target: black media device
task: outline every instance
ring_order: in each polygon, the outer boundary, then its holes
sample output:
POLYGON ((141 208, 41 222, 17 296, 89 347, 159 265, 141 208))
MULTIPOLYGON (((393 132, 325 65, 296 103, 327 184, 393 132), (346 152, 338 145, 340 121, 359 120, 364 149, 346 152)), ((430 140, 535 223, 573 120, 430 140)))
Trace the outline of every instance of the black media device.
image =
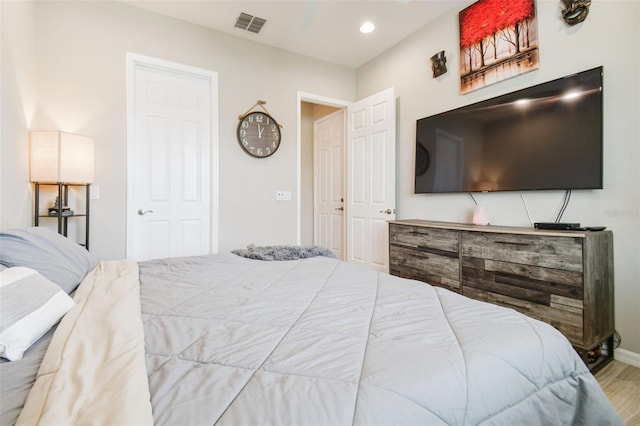
POLYGON ((438 193, 500 191, 603 189, 603 67, 598 67, 494 98, 417 120, 415 153, 415 193, 438 193))
POLYGON ((565 223, 543 222, 537 222, 533 224, 536 229, 557 230, 584 230, 579 223, 565 223))

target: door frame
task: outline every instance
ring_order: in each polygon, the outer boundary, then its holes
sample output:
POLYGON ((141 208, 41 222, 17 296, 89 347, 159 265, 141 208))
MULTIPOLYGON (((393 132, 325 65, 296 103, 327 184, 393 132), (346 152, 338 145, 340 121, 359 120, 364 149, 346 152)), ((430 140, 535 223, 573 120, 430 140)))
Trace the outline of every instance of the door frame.
POLYGON ((135 137, 135 72, 138 67, 150 68, 177 75, 186 75, 208 80, 210 89, 209 97, 210 123, 210 162, 210 253, 217 253, 219 248, 219 140, 218 73, 209 70, 126 51, 126 88, 127 128, 126 135, 127 139, 126 168, 127 172, 126 193, 126 215, 125 258, 133 253, 133 228, 136 217, 133 184, 135 153, 133 141, 135 137))
POLYGON ((304 102, 329 106, 344 109, 346 109, 352 102, 304 92, 298 91, 297 94, 297 134, 296 153, 297 157, 296 180, 296 210, 296 244, 300 246, 302 235, 302 190, 301 186, 302 180, 302 154, 301 156, 302 140, 301 130, 302 124, 302 103, 304 102))

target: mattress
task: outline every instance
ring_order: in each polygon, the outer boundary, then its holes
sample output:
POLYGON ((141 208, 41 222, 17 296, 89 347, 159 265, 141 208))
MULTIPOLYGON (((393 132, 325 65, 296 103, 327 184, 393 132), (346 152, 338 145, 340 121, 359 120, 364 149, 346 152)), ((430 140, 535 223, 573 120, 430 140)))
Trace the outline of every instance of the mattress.
POLYGON ((50 392, 31 391, 19 424, 78 423, 80 418, 97 424, 129 415, 129 424, 183 425, 282 425, 417 424, 428 425, 531 424, 622 424, 598 384, 564 336, 551 326, 508 309, 465 298, 448 290, 378 272, 326 257, 287 261, 266 262, 227 254, 147 261, 139 264, 102 262, 77 290, 77 305, 61 322, 49 348, 34 389, 53 388, 50 392), (85 372, 87 336, 92 336, 90 364, 100 372, 85 372), (102 311, 109 319, 101 319, 94 311, 102 311), (55 343, 60 333, 65 344, 55 343), (44 379, 49 386, 37 385, 44 379), (83 382, 102 386, 83 386, 83 382))

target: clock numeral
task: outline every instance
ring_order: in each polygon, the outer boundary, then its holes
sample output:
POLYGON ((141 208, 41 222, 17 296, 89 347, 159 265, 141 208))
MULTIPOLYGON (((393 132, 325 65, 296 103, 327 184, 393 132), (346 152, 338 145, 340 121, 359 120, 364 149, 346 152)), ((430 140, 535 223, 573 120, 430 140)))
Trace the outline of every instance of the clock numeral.
POLYGON ((245 129, 249 127, 249 122, 247 121, 243 121, 241 126, 244 130, 245 129))
POLYGON ((248 144, 248 142, 246 138, 242 138, 242 141, 243 145, 247 146, 248 144))
POLYGON ((257 153, 259 155, 263 155, 263 150, 262 148, 258 148, 257 153))
POLYGON ((271 149, 268 147, 267 148, 266 146, 265 151, 268 156, 271 152, 271 149))
POLYGON ((277 129, 277 126, 275 124, 271 124, 271 129, 274 133, 277 129))
POLYGON ((261 114, 257 114, 256 117, 256 122, 261 123, 263 122, 263 116, 261 114))
POLYGON ((276 147, 276 142, 274 141, 271 146, 273 146, 271 147, 275 149, 276 147))
POLYGON ((274 141, 278 141, 279 137, 280 136, 276 133, 273 134, 273 139, 274 141))
POLYGON ((243 137, 245 137, 247 133, 246 130, 242 129, 240 131, 240 135, 243 137))

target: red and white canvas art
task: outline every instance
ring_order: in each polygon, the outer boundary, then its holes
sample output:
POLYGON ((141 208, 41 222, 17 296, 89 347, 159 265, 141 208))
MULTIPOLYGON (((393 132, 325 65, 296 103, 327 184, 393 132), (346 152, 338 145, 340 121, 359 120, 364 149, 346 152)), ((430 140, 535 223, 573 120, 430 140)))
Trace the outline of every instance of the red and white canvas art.
POLYGON ((539 52, 535 0, 479 0, 459 13, 460 49, 460 92, 463 94, 512 77, 537 69, 539 61, 539 52))

